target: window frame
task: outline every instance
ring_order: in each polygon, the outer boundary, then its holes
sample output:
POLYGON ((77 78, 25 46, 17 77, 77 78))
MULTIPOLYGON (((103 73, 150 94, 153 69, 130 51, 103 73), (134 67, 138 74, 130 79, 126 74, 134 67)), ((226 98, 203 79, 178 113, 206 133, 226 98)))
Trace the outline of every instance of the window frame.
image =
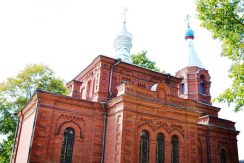
POLYGON ((160 133, 159 132, 157 136, 156 151, 156 163, 164 163, 165 161, 165 138, 164 134, 160 133), (159 150, 161 149, 162 151, 159 150))
POLYGON ((138 162, 143 163, 149 163, 149 157, 150 149, 149 151, 150 136, 149 132, 145 130, 143 130, 140 134, 140 152, 139 159, 140 161, 138 162), (145 147, 147 149, 142 149, 145 147))
POLYGON ((73 150, 74 146, 75 132, 74 128, 68 127, 64 130, 62 146, 61 150, 60 163, 72 163, 73 150))
POLYGON ((171 137, 171 163, 179 163, 179 140, 178 136, 174 135, 171 137))

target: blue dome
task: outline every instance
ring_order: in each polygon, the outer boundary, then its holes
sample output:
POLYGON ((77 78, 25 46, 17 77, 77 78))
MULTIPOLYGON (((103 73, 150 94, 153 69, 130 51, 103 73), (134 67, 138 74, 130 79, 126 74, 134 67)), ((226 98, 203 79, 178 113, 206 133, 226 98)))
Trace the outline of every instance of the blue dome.
POLYGON ((194 31, 192 29, 188 28, 185 35, 186 37, 189 36, 193 36, 194 38, 194 31))

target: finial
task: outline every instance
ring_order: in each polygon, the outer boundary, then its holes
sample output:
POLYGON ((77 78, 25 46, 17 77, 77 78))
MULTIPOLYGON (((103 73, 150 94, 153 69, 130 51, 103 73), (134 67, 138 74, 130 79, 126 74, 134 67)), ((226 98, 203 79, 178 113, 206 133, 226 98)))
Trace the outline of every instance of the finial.
POLYGON ((128 10, 125 6, 122 14, 123 16, 123 29, 117 36, 114 43, 115 51, 116 55, 116 59, 121 59, 123 62, 132 63, 132 61, 130 57, 130 50, 132 47, 132 37, 131 33, 129 33, 126 29, 126 14, 128 10))
POLYGON ((127 7, 124 7, 123 14, 122 12, 123 18, 123 22, 126 23, 126 15, 128 10, 127 7))
POLYGON ((194 32, 190 27, 190 20, 191 16, 188 14, 187 13, 185 21, 187 21, 187 30, 185 35, 185 39, 188 40, 189 39, 193 40, 194 38, 194 32))
POLYGON ((188 14, 187 13, 185 21, 187 21, 187 27, 190 28, 190 20, 191 16, 188 14))

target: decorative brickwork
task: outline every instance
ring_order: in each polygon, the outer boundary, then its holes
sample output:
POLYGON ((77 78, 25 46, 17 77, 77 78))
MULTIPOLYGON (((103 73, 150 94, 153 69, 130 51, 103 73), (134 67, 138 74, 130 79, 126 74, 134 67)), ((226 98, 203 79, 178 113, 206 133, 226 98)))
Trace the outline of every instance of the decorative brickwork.
POLYGON ((218 118, 218 113, 220 109, 211 105, 210 100, 210 76, 206 70, 195 67, 188 67, 181 70, 177 73, 176 77, 156 72, 133 65, 117 61, 111 58, 103 56, 98 56, 88 67, 67 84, 70 91, 70 96, 62 96, 46 92, 39 91, 33 97, 26 107, 19 112, 19 130, 17 131, 16 142, 12 159, 12 163, 22 163, 26 162, 37 163, 60 163, 65 130, 71 128, 75 131, 73 147, 72 158, 72 163, 100 163, 103 157, 105 163, 137 163, 140 161, 141 139, 141 133, 145 131, 148 135, 148 140, 144 146, 148 148, 149 154, 145 157, 150 163, 156 162, 157 140, 158 135, 162 133, 164 140, 163 146, 165 163, 170 163, 173 157, 172 152, 176 154, 175 159, 182 163, 214 163, 226 159, 227 163, 238 163, 238 153, 236 136, 240 133, 235 130, 234 122, 218 118), (182 78, 185 83, 185 93, 181 96, 182 88, 182 78), (178 138, 173 143, 171 138, 178 138))
MULTIPOLYGON (((207 70, 197 67, 193 66, 191 67, 187 67, 181 70, 176 73, 176 76, 182 79, 182 83, 184 83, 185 91, 183 91, 185 92, 179 91, 183 93, 180 96, 181 98, 194 100, 195 101, 204 103, 209 104, 211 104, 210 86, 211 82, 210 81, 210 77, 207 70)), ((182 87, 180 87, 180 90, 182 90, 182 87)))

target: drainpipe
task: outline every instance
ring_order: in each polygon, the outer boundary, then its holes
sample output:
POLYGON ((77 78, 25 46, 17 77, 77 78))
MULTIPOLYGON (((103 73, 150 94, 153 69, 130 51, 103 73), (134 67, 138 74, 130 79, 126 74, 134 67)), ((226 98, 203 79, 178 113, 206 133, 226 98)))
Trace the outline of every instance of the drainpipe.
POLYGON ((102 148, 101 163, 104 163, 105 151, 106 134, 107 124, 107 102, 111 100, 112 94, 112 80, 113 70, 115 66, 121 62, 121 59, 118 59, 112 66, 111 64, 110 70, 109 85, 109 91, 108 98, 106 102, 103 102, 101 103, 104 111, 104 124, 103 128, 102 143, 102 148))
POLYGON ((28 161, 27 159, 28 163, 30 163, 30 155, 32 147, 33 139, 36 125, 36 121, 38 113, 39 104, 39 100, 38 91, 40 90, 36 90, 37 97, 36 112, 34 119, 33 128, 31 136, 29 149, 28 156, 28 161))
POLYGON ((116 62, 110 67, 110 71, 109 84, 109 90, 108 101, 110 101, 112 96, 112 80, 113 70, 115 66, 121 62, 121 59, 118 59, 117 62, 116 62))
POLYGON ((20 112, 20 117, 22 117, 22 119, 20 122, 18 119, 18 125, 17 123, 18 126, 16 127, 15 140, 13 148, 12 153, 11 160, 10 162, 12 162, 13 159, 15 160, 13 162, 15 163, 16 161, 17 154, 18 152, 19 142, 22 130, 23 121, 23 117, 22 110, 20 112), (16 150, 13 149, 15 149, 16 140, 18 140, 17 147, 16 145, 16 150), (19 125, 20 125, 20 129, 19 129, 19 125), (18 130, 19 131, 19 135, 18 132, 18 130), (14 152, 14 150, 15 151, 15 155, 14 152), (12 158, 13 157, 14 155, 14 158, 12 158))
POLYGON ((104 125, 103 129, 102 142, 102 150, 101 163, 104 163, 105 149, 106 136, 107 122, 107 103, 105 102, 103 103, 101 103, 104 111, 104 125))
POLYGON ((209 127, 207 127, 206 137, 207 149, 207 153, 208 163, 211 163, 211 157, 210 144, 209 131, 209 127))

